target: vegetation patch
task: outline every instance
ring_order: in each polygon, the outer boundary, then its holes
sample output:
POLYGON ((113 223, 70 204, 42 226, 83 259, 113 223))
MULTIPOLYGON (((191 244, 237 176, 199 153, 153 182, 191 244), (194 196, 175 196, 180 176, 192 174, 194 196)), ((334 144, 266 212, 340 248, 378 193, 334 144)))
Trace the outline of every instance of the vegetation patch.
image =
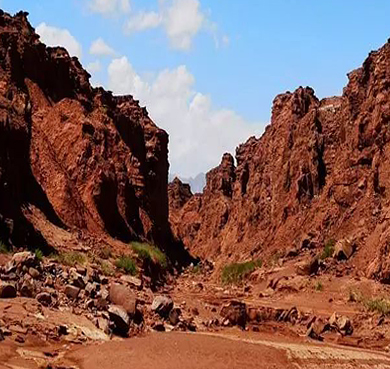
POLYGON ((109 262, 105 260, 102 260, 100 264, 99 263, 100 269, 103 275, 108 276, 113 276, 115 273, 115 271, 112 264, 109 262))
POLYGON ((378 313, 382 315, 389 315, 390 313, 390 300, 388 300, 384 298, 372 298, 364 301, 363 304, 366 308, 369 311, 378 313))
POLYGON ((11 252, 10 248, 4 243, 5 242, 0 241, 0 254, 7 254, 11 252))
POLYGON ((314 290, 319 292, 323 291, 323 287, 324 288, 322 283, 321 281, 317 281, 314 286, 314 290))
POLYGON ((324 260, 333 256, 334 250, 334 249, 336 242, 334 239, 329 239, 325 244, 324 249, 320 257, 323 261, 324 260))
POLYGON ((262 266, 262 260, 255 260, 241 263, 233 263, 228 265, 223 268, 221 276, 222 282, 225 284, 234 284, 242 282, 246 278, 250 275, 253 271, 262 266))
POLYGON ((35 252, 35 256, 37 259, 37 260, 41 262, 42 261, 44 256, 42 250, 38 249, 36 249, 35 252))
POLYGON ((106 246, 107 247, 103 247, 99 252, 99 256, 103 259, 107 260, 112 257, 112 249, 110 247, 106 246))
POLYGON ((134 276, 137 275, 137 267, 135 262, 131 257, 122 255, 119 259, 116 260, 115 264, 118 269, 120 269, 126 273, 134 276))
POLYGON ((64 252, 66 253, 54 254, 56 255, 51 255, 51 258, 55 259, 58 262, 65 265, 70 266, 74 266, 77 264, 82 265, 86 264, 87 260, 86 256, 84 254, 77 252, 64 252))
POLYGON ((167 258, 165 254, 161 250, 155 246, 147 243, 131 242, 131 247, 141 260, 146 261, 152 262, 159 265, 164 269, 166 269, 168 265, 167 258))

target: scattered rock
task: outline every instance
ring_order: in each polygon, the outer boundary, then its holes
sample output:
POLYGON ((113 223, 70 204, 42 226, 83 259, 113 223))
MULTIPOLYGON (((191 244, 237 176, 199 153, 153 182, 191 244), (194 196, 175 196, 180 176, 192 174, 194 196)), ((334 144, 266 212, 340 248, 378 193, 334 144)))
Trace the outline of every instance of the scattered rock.
POLYGON ((352 335, 353 331, 353 327, 351 322, 349 318, 345 316, 341 316, 337 321, 338 326, 341 332, 346 335, 352 335))
POLYGON ((320 265, 317 257, 315 257, 310 260, 305 262, 297 263, 296 268, 297 274, 302 275, 313 275, 317 274, 320 265))
POLYGON ((123 307, 127 312, 130 316, 134 316, 136 313, 137 304, 137 300, 135 295, 128 287, 118 284, 111 284, 110 288, 109 297, 110 301, 114 304, 123 307))
POLYGON ((181 314, 181 310, 178 308, 174 308, 170 311, 169 316, 169 320, 172 325, 175 326, 179 323, 181 314))
POLYGON ((142 284, 143 286, 142 280, 133 276, 128 275, 124 275, 119 278, 126 283, 127 283, 139 289, 142 289, 142 284))
POLYGON ((240 326, 241 328, 245 328, 247 320, 246 305, 245 303, 237 301, 231 301, 229 304, 222 307, 221 312, 221 316, 229 321, 230 324, 240 326))
POLYGON ((35 297, 36 293, 36 290, 34 280, 30 277, 27 278, 26 277, 20 289, 20 292, 21 296, 26 297, 32 298, 35 297))
POLYGON ((29 270, 29 274, 32 278, 37 279, 40 277, 40 272, 36 269, 32 267, 30 267, 29 270))
POLYGON ((153 325, 151 326, 153 330, 160 332, 165 332, 165 327, 164 323, 160 322, 156 322, 151 324, 153 325))
POLYGON ((306 336, 311 338, 315 340, 322 341, 323 341, 323 336, 322 338, 321 334, 323 332, 319 333, 320 329, 316 328, 319 327, 314 324, 312 324, 308 329, 306 333, 306 336))
POLYGON ((16 287, 12 284, 10 284, 2 282, 1 284, 0 282, 0 298, 14 298, 17 296, 17 292, 16 287))
POLYGON ((335 245, 334 250, 333 257, 338 260, 345 260, 349 259, 352 255, 354 251, 354 246, 353 242, 349 239, 345 239, 338 241, 335 245))
POLYGON ((65 293, 68 298, 72 299, 76 299, 78 296, 80 292, 80 288, 77 287, 72 285, 67 285, 65 288, 65 293))
POLYGON ((52 297, 49 293, 43 292, 41 293, 39 293, 36 297, 37 301, 43 305, 44 306, 50 306, 52 303, 52 297))
POLYGON ((109 308, 108 312, 110 317, 110 319, 114 324, 114 331, 118 334, 125 337, 129 334, 128 333, 130 325, 130 319, 128 314, 126 310, 121 306, 111 305, 109 308))
POLYGON ((162 317, 167 318, 174 305, 173 301, 170 297, 166 296, 156 296, 153 301, 151 308, 151 309, 162 317))

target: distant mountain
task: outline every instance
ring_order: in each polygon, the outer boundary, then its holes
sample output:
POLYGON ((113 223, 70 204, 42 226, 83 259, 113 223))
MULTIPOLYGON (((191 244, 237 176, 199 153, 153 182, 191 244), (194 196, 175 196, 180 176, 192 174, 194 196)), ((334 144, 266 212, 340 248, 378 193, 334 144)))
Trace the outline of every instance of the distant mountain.
POLYGON ((192 193, 202 193, 204 188, 206 184, 206 178, 205 173, 199 173, 197 176, 188 178, 182 177, 178 175, 172 174, 170 172, 169 177, 169 182, 171 182, 177 177, 184 183, 186 183, 190 185, 192 193))

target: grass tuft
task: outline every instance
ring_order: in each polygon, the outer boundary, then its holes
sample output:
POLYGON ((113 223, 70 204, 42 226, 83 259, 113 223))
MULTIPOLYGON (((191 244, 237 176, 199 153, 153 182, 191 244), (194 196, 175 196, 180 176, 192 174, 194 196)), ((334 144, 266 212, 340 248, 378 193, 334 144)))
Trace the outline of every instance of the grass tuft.
POLYGON ((103 247, 99 252, 99 256, 103 259, 107 260, 112 257, 112 251, 111 247, 110 247, 106 246, 108 247, 103 247))
POLYGON ((323 286, 322 282, 318 281, 317 281, 314 286, 314 290, 319 292, 323 291, 323 286))
POLYGON ((111 263, 105 260, 102 260, 100 264, 100 268, 103 275, 106 276, 113 276, 115 273, 115 271, 111 263))
POLYGON ((44 256, 42 251, 40 249, 36 249, 35 252, 35 256, 37 260, 41 262, 42 261, 44 256))
POLYGON ((55 259, 58 262, 64 265, 70 266, 74 266, 77 264, 82 265, 86 264, 87 260, 86 256, 84 254, 77 252, 67 252, 63 253, 51 255, 51 258, 55 259))
POLYGON ((4 242, 0 241, 0 254, 8 254, 12 251, 9 248, 4 242))
POLYGON ((166 256, 160 249, 153 245, 147 244, 149 243, 132 242, 131 247, 141 260, 146 261, 150 261, 154 263, 159 265, 164 269, 166 269, 168 265, 166 256))
POLYGON ((119 259, 116 260, 115 264, 117 268, 122 270, 128 274, 135 276, 137 273, 137 267, 133 259, 127 256, 122 255, 119 259))
POLYGON ((221 276, 222 282, 225 284, 233 284, 238 283, 244 280, 248 276, 256 269, 262 266, 262 260, 254 260, 256 261, 251 261, 240 263, 233 263, 228 265, 223 268, 221 276))
POLYGON ((336 243, 337 242, 333 239, 329 239, 325 244, 324 249, 320 257, 322 261, 333 256, 334 251, 334 247, 336 243))
POLYGON ((390 313, 390 300, 388 300, 384 298, 370 298, 372 299, 368 299, 363 302, 364 305, 368 311, 375 312, 379 313, 383 315, 389 315, 390 313))

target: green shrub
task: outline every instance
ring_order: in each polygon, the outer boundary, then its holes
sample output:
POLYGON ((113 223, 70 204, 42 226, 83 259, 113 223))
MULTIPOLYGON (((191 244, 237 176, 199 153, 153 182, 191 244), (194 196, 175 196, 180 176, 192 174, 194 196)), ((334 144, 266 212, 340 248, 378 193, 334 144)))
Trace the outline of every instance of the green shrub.
POLYGON ((111 263, 107 261, 103 260, 100 264, 100 268, 103 275, 108 276, 112 276, 116 273, 115 272, 111 263))
POLYGON ((382 298, 370 298, 372 299, 368 299, 363 302, 364 305, 368 311, 375 312, 379 313, 383 315, 389 315, 390 313, 390 300, 389 300, 382 298))
POLYGON ((133 276, 137 274, 137 268, 135 263, 133 259, 127 256, 122 256, 118 259, 117 259, 115 264, 117 268, 122 270, 128 274, 133 275, 133 276))
POLYGON ((6 254, 10 253, 10 249, 9 248, 4 242, 0 241, 0 254, 6 254))
POLYGON ((77 264, 84 265, 87 261, 87 259, 85 255, 81 253, 77 252, 64 252, 66 253, 54 254, 56 255, 51 255, 52 258, 56 260, 60 263, 69 266, 74 266, 77 264))
POLYGON ((315 290, 321 292, 319 291, 323 291, 323 286, 322 282, 319 281, 318 280, 314 286, 314 288, 315 290))
POLYGON ((322 253, 320 258, 323 260, 333 256, 334 251, 334 247, 336 243, 337 242, 333 239, 329 239, 325 244, 324 249, 322 253))
POLYGON ((233 263, 228 265, 223 268, 221 276, 222 282, 225 284, 231 284, 238 283, 244 280, 248 276, 256 269, 262 266, 262 260, 255 260, 257 261, 252 261, 240 263, 233 263))
POLYGON ((167 258, 166 256, 160 249, 153 245, 151 245, 147 243, 134 242, 130 245, 134 251, 142 261, 150 261, 156 264, 159 264, 162 268, 166 269, 168 264, 167 262, 167 258))
POLYGON ((36 249, 35 252, 35 257, 36 257, 38 261, 42 261, 44 256, 42 251, 40 249, 36 249))
POLYGON ((111 247, 106 246, 108 247, 103 247, 99 252, 99 256, 103 259, 107 260, 108 259, 112 256, 112 251, 111 247))

